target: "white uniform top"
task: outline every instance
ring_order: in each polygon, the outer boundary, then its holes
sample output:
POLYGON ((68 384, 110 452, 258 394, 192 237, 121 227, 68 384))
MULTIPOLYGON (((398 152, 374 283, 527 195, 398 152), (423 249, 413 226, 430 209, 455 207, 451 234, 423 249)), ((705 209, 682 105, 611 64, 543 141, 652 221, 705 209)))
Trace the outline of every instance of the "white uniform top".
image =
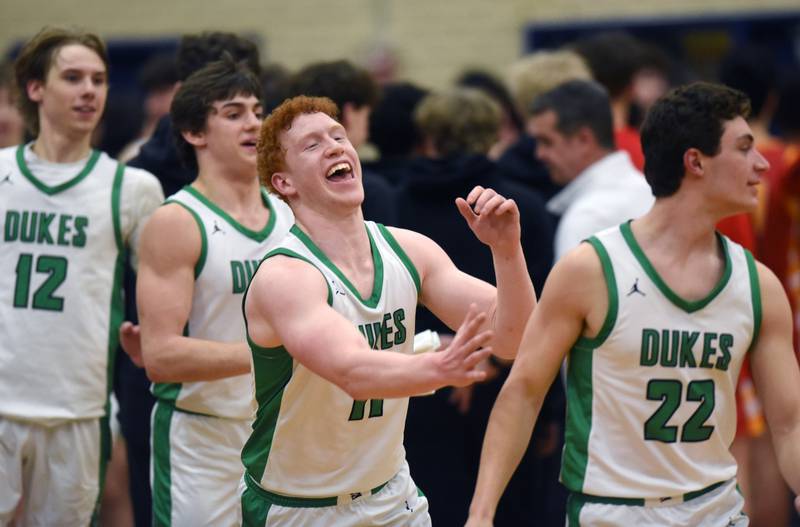
POLYGON ((656 499, 690 494, 735 476, 737 468, 729 449, 736 430, 736 403, 734 393, 742 361, 757 336, 761 317, 760 294, 754 259, 743 247, 719 235, 726 259, 723 277, 705 299, 692 302, 682 299, 663 282, 633 237, 629 222, 604 231, 589 240, 601 260, 609 292, 609 311, 599 335, 593 339, 580 338, 569 353, 567 391, 568 409, 561 479, 569 490, 602 497, 656 499))
MULTIPOLYGON (((262 348, 251 342, 258 411, 252 434, 241 453, 249 478, 265 489, 282 495, 309 498, 337 496, 372 489, 388 481, 400 470, 405 458, 403 439, 408 398, 355 401, 337 386, 313 373, 292 358, 283 347, 262 348)), ((375 272, 372 295, 364 300, 352 284, 303 231, 294 225, 280 247, 266 257, 280 254, 305 260, 319 270, 328 284, 328 303, 356 326, 376 352, 413 353, 415 313, 419 288, 418 272, 391 234, 381 225, 365 222, 370 239, 375 272)), ((308 331, 315 331, 312 320, 308 320, 308 331)))
POLYGON ((107 396, 112 380, 113 355, 118 343, 118 328, 123 316, 122 293, 123 249, 134 242, 145 219, 163 198, 159 182, 146 171, 124 167, 103 153, 94 150, 88 159, 76 164, 59 165, 41 160, 27 146, 0 149, 0 231, 3 243, 0 254, 0 415, 54 426, 66 420, 94 418, 104 415, 107 396))
MULTIPOLYGON (((286 234, 295 221, 291 210, 283 201, 262 190, 263 203, 271 211, 266 225, 258 232, 245 227, 191 186, 187 186, 167 199, 167 203, 178 203, 187 209, 195 219, 200 230, 202 245, 201 254, 195 266, 195 280, 191 308, 185 333, 189 337, 224 342, 240 342, 245 340, 245 328, 242 313, 242 296, 260 261, 286 234)), ((177 383, 157 383, 153 385, 153 393, 159 400, 173 404, 180 410, 212 416, 241 419, 252 419, 255 408, 251 374, 245 374, 218 380, 177 383)))

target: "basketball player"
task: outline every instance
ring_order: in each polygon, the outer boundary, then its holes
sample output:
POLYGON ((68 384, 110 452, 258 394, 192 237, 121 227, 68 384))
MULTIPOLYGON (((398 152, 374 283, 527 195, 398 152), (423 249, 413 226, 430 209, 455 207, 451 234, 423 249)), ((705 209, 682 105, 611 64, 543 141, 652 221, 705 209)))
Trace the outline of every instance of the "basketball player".
POLYGON ((740 246, 714 231, 719 219, 756 208, 758 182, 769 165, 754 146, 754 138, 746 120, 750 104, 742 93, 719 85, 700 83, 672 90, 652 107, 642 128, 646 176, 656 198, 654 208, 643 217, 599 233, 567 255, 551 272, 540 304, 528 324, 517 361, 495 405, 484 442, 478 482, 470 509, 469 526, 491 525, 494 508, 527 443, 543 397, 564 357, 568 356, 568 413, 561 479, 571 493, 568 505, 568 525, 747 525, 742 496, 736 489, 736 463, 729 450, 737 425, 734 392, 742 359, 750 352, 755 382, 764 402, 783 474, 796 493, 800 489, 800 377, 792 348, 790 310, 777 277, 740 246))
POLYGON ((231 525, 237 522, 238 487, 243 472, 239 454, 249 434, 255 408, 250 371, 250 358, 241 311, 242 295, 260 260, 288 231, 294 220, 289 207, 260 186, 256 169, 256 145, 262 119, 259 81, 250 70, 229 58, 210 64, 191 75, 180 87, 170 108, 179 152, 187 164, 197 166, 197 180, 167 199, 167 203, 156 211, 142 234, 141 259, 137 288, 143 360, 157 400, 153 413, 152 448, 153 524, 174 526, 231 525))
POLYGON ((281 104, 263 124, 259 146, 259 173, 264 183, 277 191, 291 206, 297 221, 279 247, 268 254, 253 279, 244 303, 259 407, 253 431, 241 455, 246 468, 242 506, 244 525, 293 525, 316 526, 363 525, 429 525, 428 502, 411 480, 402 444, 408 397, 446 385, 465 385, 484 378, 475 368, 491 349, 508 358, 519 341, 526 316, 536 301, 520 244, 519 213, 514 202, 480 186, 455 203, 477 237, 492 249, 498 288, 460 272, 437 244, 417 233, 364 221, 360 207, 363 197, 359 159, 341 124, 335 120, 337 108, 329 99, 297 97, 281 104), (416 303, 423 304, 458 332, 451 345, 442 352, 411 356, 416 303))
POLYGON ((15 64, 16 86, 22 113, 35 141, 0 151, 0 230, 3 242, 0 254, 0 336, 0 525, 9 524, 21 498, 24 502, 21 521, 25 525, 87 525, 92 520, 110 450, 107 402, 113 376, 113 359, 122 312, 121 278, 124 250, 135 250, 143 222, 163 199, 159 183, 150 173, 125 167, 90 146, 91 137, 104 109, 108 87, 108 63, 104 43, 94 34, 46 27, 22 48, 15 64))

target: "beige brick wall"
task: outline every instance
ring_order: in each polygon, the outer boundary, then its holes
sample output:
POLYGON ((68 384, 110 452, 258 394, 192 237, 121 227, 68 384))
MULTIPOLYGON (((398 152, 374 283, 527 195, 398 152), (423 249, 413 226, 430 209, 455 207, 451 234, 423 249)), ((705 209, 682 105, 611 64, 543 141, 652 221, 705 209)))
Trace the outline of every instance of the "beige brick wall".
POLYGON ((260 36, 270 59, 295 68, 311 61, 338 58, 358 59, 379 42, 389 42, 399 50, 405 78, 436 88, 445 85, 465 66, 483 66, 500 74, 520 54, 521 29, 530 22, 595 19, 599 18, 731 13, 744 11, 799 10, 798 0, 567 0, 283 0, 29 0, 0 0, 0 50, 4 50, 15 41, 29 37, 43 25, 52 23, 75 24, 97 31, 106 38, 142 38, 168 36, 207 29, 220 29, 260 36))

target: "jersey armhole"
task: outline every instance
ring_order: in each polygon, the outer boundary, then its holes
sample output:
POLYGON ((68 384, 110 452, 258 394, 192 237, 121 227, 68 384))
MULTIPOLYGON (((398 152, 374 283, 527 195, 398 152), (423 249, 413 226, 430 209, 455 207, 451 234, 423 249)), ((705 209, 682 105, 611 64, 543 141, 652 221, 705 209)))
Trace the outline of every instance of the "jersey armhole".
POLYGON ((615 324, 618 312, 618 291, 613 267, 609 256, 604 246, 597 237, 593 236, 584 241, 591 245, 600 259, 607 290, 608 306, 606 316, 599 332, 594 338, 588 338, 582 335, 575 344, 575 347, 588 348, 596 348, 603 344, 608 337, 615 324))
POLYGON ((207 235, 202 221, 199 215, 191 208, 187 205, 177 200, 167 199, 162 205, 172 204, 176 204, 181 206, 191 214, 198 226, 201 237, 201 252, 195 265, 194 272, 194 278, 197 279, 202 271, 207 257, 207 235))
POLYGON ((749 250, 744 249, 747 265, 749 277, 751 296, 751 300, 753 312, 753 335, 750 345, 748 349, 748 353, 754 349, 760 332, 760 328, 762 320, 762 309, 760 285, 755 259, 749 250))

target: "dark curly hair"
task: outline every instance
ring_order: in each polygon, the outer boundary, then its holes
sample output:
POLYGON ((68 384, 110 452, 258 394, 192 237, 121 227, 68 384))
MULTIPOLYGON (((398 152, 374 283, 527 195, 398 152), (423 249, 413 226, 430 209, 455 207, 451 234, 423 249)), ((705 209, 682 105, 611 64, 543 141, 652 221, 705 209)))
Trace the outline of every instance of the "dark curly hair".
POLYGON ((696 148, 709 157, 719 153, 725 123, 737 117, 748 118, 750 111, 750 101, 744 93, 720 84, 698 82, 673 89, 657 101, 650 109, 641 128, 641 141, 645 159, 644 173, 655 197, 666 197, 675 193, 679 188, 685 173, 683 157, 688 148, 696 148))

